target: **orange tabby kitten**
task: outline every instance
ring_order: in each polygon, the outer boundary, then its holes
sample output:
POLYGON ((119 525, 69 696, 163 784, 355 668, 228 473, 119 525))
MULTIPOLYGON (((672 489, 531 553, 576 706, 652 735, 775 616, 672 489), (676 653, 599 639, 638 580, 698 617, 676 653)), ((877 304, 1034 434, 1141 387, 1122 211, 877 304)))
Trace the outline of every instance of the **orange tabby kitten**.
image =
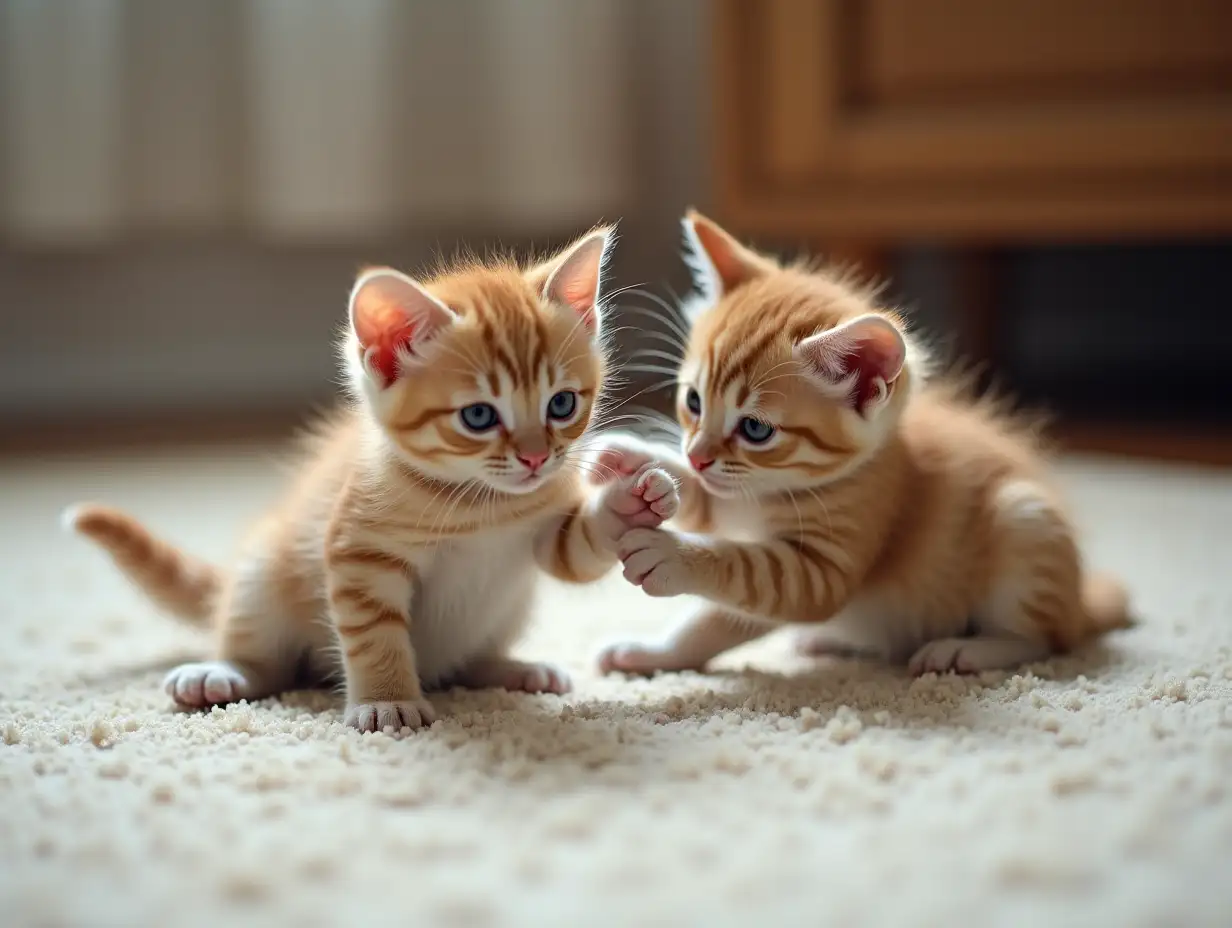
POLYGON ((355 402, 317 430, 284 503, 257 526, 230 577, 188 558, 121 513, 92 505, 69 511, 69 524, 104 547, 123 571, 165 608, 218 631, 217 659, 179 666, 166 677, 166 691, 183 707, 259 699, 303 682, 345 681, 347 724, 363 731, 430 725, 436 713, 422 690, 446 684, 561 693, 570 685, 564 673, 548 665, 511 660, 508 651, 527 623, 537 566, 566 581, 595 580, 615 564, 614 541, 627 525, 656 525, 675 511, 675 487, 666 472, 649 468, 586 497, 580 480, 582 444, 604 376, 598 289, 612 231, 601 227, 545 263, 525 271, 508 262, 464 265, 421 284, 392 269, 366 270, 353 288, 342 357, 355 402))
POLYGON ((706 603, 664 642, 612 646, 600 656, 603 670, 640 673, 701 667, 718 654, 788 622, 825 623, 802 641, 808 653, 862 653, 907 664, 912 672, 970 672, 1017 665, 1068 649, 1127 621, 1125 595, 1119 584, 1085 574, 1071 524, 1030 431, 1015 429, 989 407, 965 400, 958 390, 926 381, 925 359, 898 316, 874 305, 874 295, 829 272, 778 263, 741 245, 711 221, 691 212, 684 225, 702 295, 678 378, 683 457, 628 437, 610 437, 600 462, 627 475, 660 458, 682 485, 680 526, 696 535, 659 528, 634 528, 619 541, 625 577, 653 596, 695 594, 706 603))

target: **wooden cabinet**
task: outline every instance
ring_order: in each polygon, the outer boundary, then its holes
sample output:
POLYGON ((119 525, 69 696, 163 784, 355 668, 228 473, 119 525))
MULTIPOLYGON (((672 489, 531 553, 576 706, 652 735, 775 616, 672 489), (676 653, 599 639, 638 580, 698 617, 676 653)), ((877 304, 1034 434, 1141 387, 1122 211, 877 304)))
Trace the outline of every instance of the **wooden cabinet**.
POLYGON ((769 239, 811 240, 818 248, 881 270, 885 250, 906 242, 949 243, 966 255, 967 299, 964 339, 972 353, 988 354, 996 325, 997 281, 991 251, 1009 245, 1090 240, 1171 239, 1232 233, 1232 0, 717 0, 716 13, 717 214, 739 233, 769 239))
POLYGON ((1047 240, 1197 234, 1232 230, 1232 3, 1227 0, 720 0, 717 26, 722 210, 730 221, 752 232, 878 238, 1047 240))

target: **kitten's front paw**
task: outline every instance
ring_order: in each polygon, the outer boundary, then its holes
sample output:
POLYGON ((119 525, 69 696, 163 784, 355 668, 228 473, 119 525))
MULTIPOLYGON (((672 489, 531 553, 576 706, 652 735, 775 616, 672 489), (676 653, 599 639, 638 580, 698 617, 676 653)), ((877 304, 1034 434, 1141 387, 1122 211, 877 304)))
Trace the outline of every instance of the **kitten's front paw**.
POLYGON ((679 510, 680 499, 676 483, 669 473, 660 467, 652 464, 644 467, 634 476, 608 485, 599 503, 609 514, 615 517, 612 534, 613 542, 628 529, 637 527, 654 528, 674 517, 679 510))
POLYGON ((381 732, 391 729, 396 733, 405 728, 413 730, 430 726, 436 719, 435 709, 424 697, 418 699, 401 701, 362 703, 349 707, 344 720, 345 724, 362 732, 381 732))
POLYGON ((633 436, 613 433, 603 437, 599 442, 592 472, 592 481, 597 484, 605 484, 615 480, 631 477, 656 460, 655 448, 633 436))
POLYGON ((689 593, 693 574, 693 565, 689 556, 693 549, 676 534, 662 529, 635 528, 625 533, 618 542, 618 554, 624 565, 623 574, 626 580, 642 588, 647 594, 657 597, 667 597, 689 593))

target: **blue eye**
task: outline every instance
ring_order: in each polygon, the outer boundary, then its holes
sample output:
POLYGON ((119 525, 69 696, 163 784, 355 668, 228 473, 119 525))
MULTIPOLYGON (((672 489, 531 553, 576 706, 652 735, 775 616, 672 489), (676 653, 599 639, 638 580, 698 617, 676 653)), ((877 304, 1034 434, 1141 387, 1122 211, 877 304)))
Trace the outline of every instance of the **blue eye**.
POLYGON ((702 405, 700 396, 694 387, 687 390, 685 402, 688 409, 695 415, 701 415, 702 405))
POLYGON ((460 413, 463 424, 469 429, 475 432, 485 432, 500 423, 500 417, 495 407, 487 403, 476 403, 463 408, 460 413))
POLYGON ((774 433, 774 428, 766 423, 750 417, 744 417, 739 421, 738 430, 745 439, 755 444, 761 444, 770 439, 774 433))
POLYGON ((553 395, 548 404, 548 412, 549 418, 557 420, 567 420, 573 415, 577 407, 578 396, 574 391, 564 390, 553 395))

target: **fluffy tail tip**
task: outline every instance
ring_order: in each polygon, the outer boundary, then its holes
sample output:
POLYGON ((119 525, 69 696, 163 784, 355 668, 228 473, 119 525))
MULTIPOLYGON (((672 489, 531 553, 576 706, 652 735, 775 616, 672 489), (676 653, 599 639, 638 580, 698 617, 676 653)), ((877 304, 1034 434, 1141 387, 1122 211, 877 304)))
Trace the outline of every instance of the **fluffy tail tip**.
POLYGON ((61 514, 60 520, 63 530, 74 535, 79 532, 81 523, 83 518, 86 514, 87 506, 83 504, 72 504, 64 509, 61 514))
POLYGON ((1089 619, 1097 633, 1133 627, 1137 622, 1132 614, 1128 592, 1125 586, 1117 577, 1104 573, 1096 573, 1087 577, 1084 590, 1084 598, 1089 619))

